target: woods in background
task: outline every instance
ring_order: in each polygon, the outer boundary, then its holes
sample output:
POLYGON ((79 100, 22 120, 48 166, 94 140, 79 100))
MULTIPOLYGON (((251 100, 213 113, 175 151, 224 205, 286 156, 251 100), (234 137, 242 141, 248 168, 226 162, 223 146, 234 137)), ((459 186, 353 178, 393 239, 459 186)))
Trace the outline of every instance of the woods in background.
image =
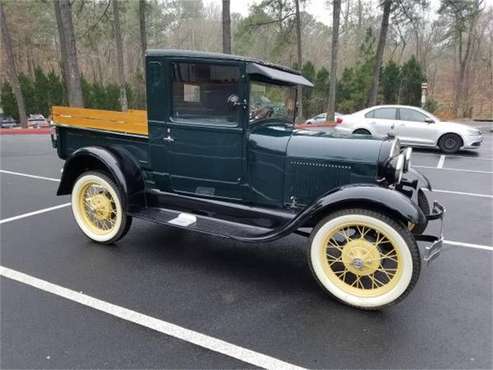
POLYGON ((26 113, 48 114, 50 105, 65 104, 103 109, 143 109, 145 105, 143 51, 147 48, 180 48, 231 53, 255 57, 300 69, 316 85, 312 90, 304 89, 300 95, 300 118, 334 110, 347 113, 375 104, 392 103, 420 105, 421 82, 428 81, 430 97, 427 108, 450 116, 488 118, 493 117, 493 9, 487 7, 482 0, 328 0, 324 18, 329 19, 334 28, 318 21, 306 11, 307 3, 322 0, 260 0, 252 2, 247 15, 231 13, 229 0, 83 0, 25 1, 1 0, 2 30, 2 55, 6 68, 1 68, 1 105, 5 113, 23 121, 26 113))

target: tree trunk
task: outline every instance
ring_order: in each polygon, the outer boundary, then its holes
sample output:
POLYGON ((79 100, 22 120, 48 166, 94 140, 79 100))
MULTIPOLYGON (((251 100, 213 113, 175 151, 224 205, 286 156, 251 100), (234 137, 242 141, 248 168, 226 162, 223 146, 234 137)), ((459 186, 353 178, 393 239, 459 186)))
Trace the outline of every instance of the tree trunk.
POLYGON ((27 128, 27 119, 25 105, 18 78, 17 73, 14 56, 12 48, 12 43, 11 38, 6 20, 6 15, 5 15, 3 2, 0 1, 0 21, 3 45, 5 51, 7 62, 8 74, 11 85, 16 98, 20 124, 22 128, 27 128))
MULTIPOLYGON (((299 0, 295 0, 296 10, 296 26, 297 48, 297 62, 299 70, 301 70, 303 65, 302 54, 301 26, 301 21, 299 5, 299 0)), ((298 112, 297 116, 299 121, 303 120, 303 115, 302 86, 298 84, 297 89, 297 102, 298 112)))
POLYGON ((126 93, 126 81, 124 73, 124 63, 122 39, 120 27, 120 23, 119 8, 118 0, 112 0, 113 9, 114 17, 114 28, 116 45, 117 53, 117 62, 118 70, 120 85, 120 102, 122 111, 128 111, 128 103, 126 93))
POLYGON ((381 26, 378 43, 377 50, 374 63, 373 72, 372 84, 369 92, 368 101, 368 105, 372 106, 376 105, 377 101, 378 88, 379 84, 380 69, 382 64, 385 45, 388 31, 390 14, 391 12, 392 0, 385 0, 383 7, 383 10, 381 26))
POLYGON ((330 78, 328 106, 327 110, 327 114, 326 121, 335 121, 335 110, 336 92, 337 70, 337 63, 339 36, 340 11, 341 9, 341 0, 333 0, 333 15, 332 38, 331 63, 330 78))
POLYGON ((81 107, 83 106, 83 98, 81 84, 81 78, 77 55, 77 50, 73 24, 72 19, 71 5, 70 0, 55 0, 55 11, 59 33, 62 59, 62 67, 65 69, 63 74, 66 79, 66 83, 68 102, 70 106, 81 107))
POLYGON ((222 25, 223 47, 223 53, 231 54, 231 30, 230 7, 230 0, 222 0, 222 25))
POLYGON ((54 0, 54 4, 55 14, 59 36, 60 56, 60 65, 61 73, 63 78, 63 82, 65 89, 64 93, 65 99, 68 103, 68 93, 70 90, 70 81, 68 73, 69 69, 68 62, 67 48, 66 50, 67 44, 65 38, 65 33, 63 30, 62 15, 61 17, 60 4, 58 0, 54 0))
POLYGON ((145 54, 147 47, 146 25, 146 14, 145 10, 146 4, 145 0, 140 0, 139 3, 139 17, 140 35, 141 47, 142 59, 143 71, 145 77, 145 54))

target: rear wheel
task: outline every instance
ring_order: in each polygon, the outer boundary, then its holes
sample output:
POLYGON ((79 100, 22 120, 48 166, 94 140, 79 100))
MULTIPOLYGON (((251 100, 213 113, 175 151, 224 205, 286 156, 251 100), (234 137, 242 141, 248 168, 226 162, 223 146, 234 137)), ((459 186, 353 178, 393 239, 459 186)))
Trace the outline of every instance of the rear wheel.
POLYGON ((439 147, 441 151, 448 154, 452 154, 458 152, 460 148, 462 145, 462 141, 461 137, 455 134, 444 134, 440 139, 438 143, 439 147))
POLYGON ((419 250, 411 233, 399 224, 383 214, 363 209, 348 209, 336 212, 322 220, 314 229, 310 238, 309 261, 314 276, 324 290, 346 304, 363 309, 379 309, 385 306, 396 303, 404 298, 413 288, 419 276, 420 270, 419 250))
POLYGON ((114 182, 106 175, 100 172, 94 172, 90 171, 82 174, 76 181, 72 190, 72 209, 76 222, 84 234, 93 241, 104 244, 111 244, 124 236, 128 231, 131 224, 132 218, 126 215, 126 211, 122 200, 123 198, 120 190, 114 182))
POLYGON ((353 133, 353 134, 362 135, 371 135, 371 134, 368 130, 364 129, 356 129, 353 133))

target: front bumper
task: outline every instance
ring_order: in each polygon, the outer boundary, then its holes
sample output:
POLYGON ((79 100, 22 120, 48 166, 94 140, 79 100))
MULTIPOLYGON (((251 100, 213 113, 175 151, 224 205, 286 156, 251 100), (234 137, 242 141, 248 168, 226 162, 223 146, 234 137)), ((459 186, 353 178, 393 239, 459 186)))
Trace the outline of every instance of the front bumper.
POLYGON ((430 214, 426 215, 427 221, 439 220, 440 224, 440 231, 438 236, 432 235, 426 235, 422 234, 414 235, 416 240, 428 243, 430 244, 424 248, 423 259, 426 263, 429 263, 436 258, 440 254, 443 244, 444 237, 443 236, 443 217, 446 211, 446 210, 439 202, 435 201, 433 204, 433 207, 430 214))
POLYGON ((482 135, 466 135, 468 136, 464 136, 463 140, 464 144, 462 147, 464 149, 475 149, 479 148, 483 140, 483 139, 482 135))

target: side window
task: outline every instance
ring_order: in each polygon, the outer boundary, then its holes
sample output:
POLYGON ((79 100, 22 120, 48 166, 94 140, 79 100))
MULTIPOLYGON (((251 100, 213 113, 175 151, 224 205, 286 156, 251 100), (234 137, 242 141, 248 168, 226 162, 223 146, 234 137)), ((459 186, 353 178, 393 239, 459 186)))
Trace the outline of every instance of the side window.
POLYGON ((239 86, 240 74, 239 67, 235 66, 215 65, 199 63, 172 63, 172 119, 179 121, 189 121, 206 124, 222 124, 237 125, 239 110, 231 107, 227 102, 229 95, 239 95, 239 86))
POLYGON ((400 108, 400 120, 409 121, 421 122, 425 122, 425 119, 428 117, 421 112, 411 109, 400 108))
POLYGON ((373 110, 365 114, 365 117, 368 118, 375 118, 375 110, 373 110))
POLYGON ((379 119, 395 119, 396 117, 396 109, 394 108, 380 108, 373 111, 374 113, 374 118, 379 119))

